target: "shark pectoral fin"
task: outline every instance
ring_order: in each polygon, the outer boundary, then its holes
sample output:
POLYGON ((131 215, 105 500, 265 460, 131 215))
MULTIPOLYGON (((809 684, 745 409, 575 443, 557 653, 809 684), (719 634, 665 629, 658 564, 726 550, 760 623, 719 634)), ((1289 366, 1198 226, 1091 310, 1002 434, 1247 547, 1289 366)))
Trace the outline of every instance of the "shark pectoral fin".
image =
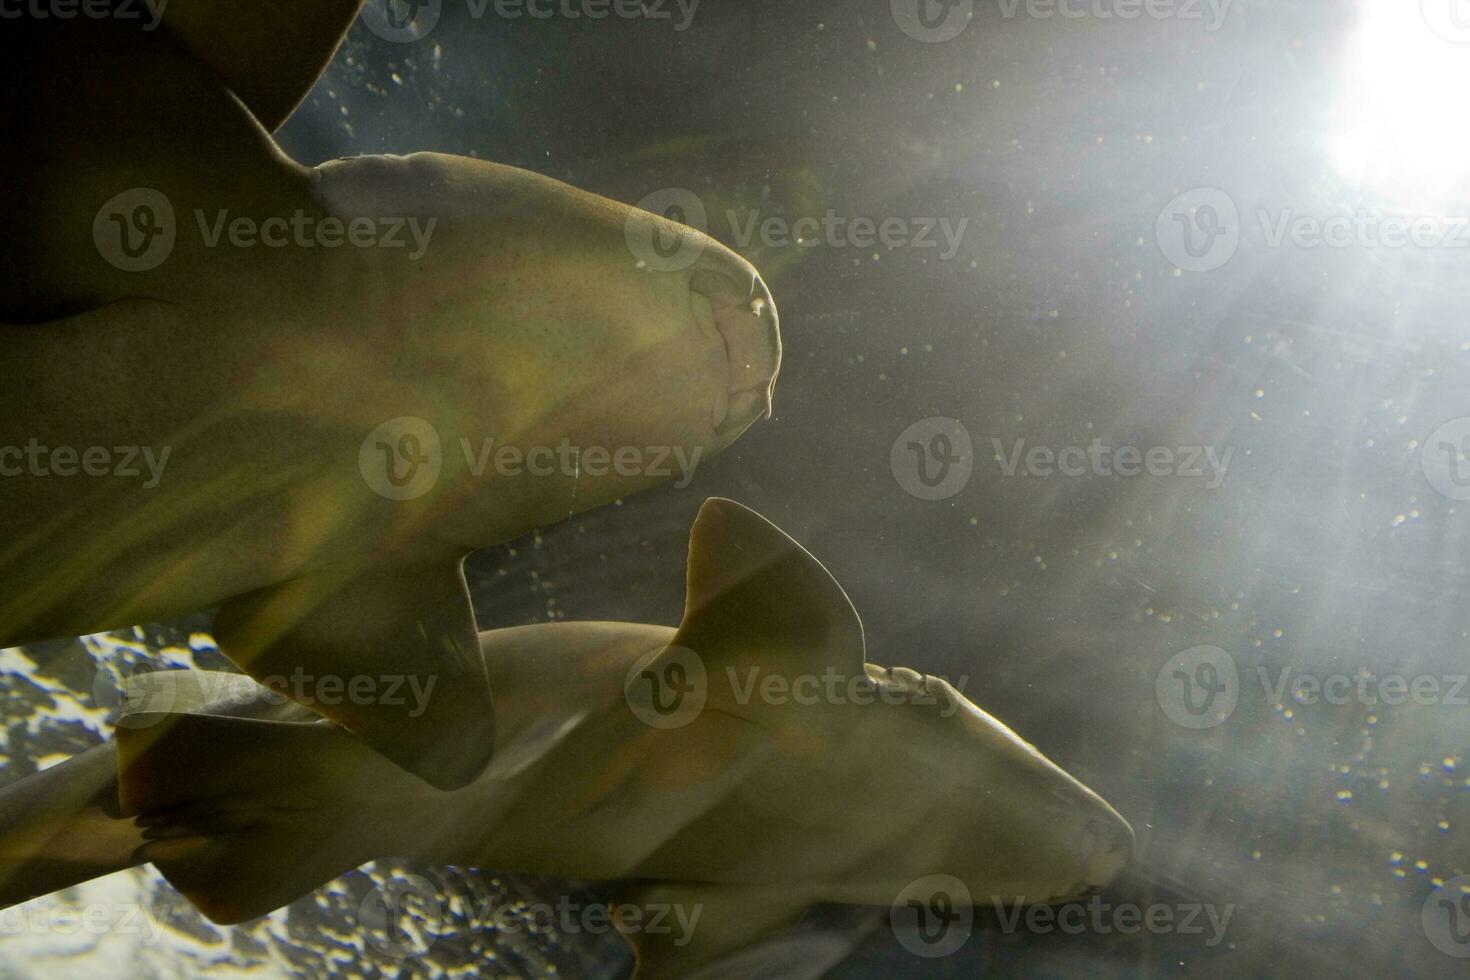
POLYGON ((709 980, 753 977, 818 977, 848 953, 850 947, 827 934, 813 934, 811 943, 786 933, 798 923, 809 904, 793 888, 676 882, 628 882, 613 887, 610 904, 613 922, 636 951, 635 980, 709 980), (763 954, 762 950, 773 941, 782 947, 778 959, 763 954))
POLYGON ((346 575, 323 572, 230 600, 218 610, 214 630, 222 651, 251 676, 360 736, 382 755, 439 789, 458 789, 480 775, 494 752, 495 721, 488 676, 459 558, 431 565, 377 569, 346 575))
POLYGON ((310 4, 291 0, 255 0, 249 4, 228 0, 170 0, 163 9, 163 22, 195 55, 210 66, 269 132, 282 124, 320 76, 358 12, 362 0, 319 0, 310 4))
POLYGON ((819 674, 829 668, 850 677, 865 677, 863 627, 846 593, 822 564, 780 529, 750 509, 724 498, 709 498, 702 507, 690 535, 685 613, 672 645, 695 651, 709 666, 711 661, 730 667, 745 661, 775 670, 819 674))

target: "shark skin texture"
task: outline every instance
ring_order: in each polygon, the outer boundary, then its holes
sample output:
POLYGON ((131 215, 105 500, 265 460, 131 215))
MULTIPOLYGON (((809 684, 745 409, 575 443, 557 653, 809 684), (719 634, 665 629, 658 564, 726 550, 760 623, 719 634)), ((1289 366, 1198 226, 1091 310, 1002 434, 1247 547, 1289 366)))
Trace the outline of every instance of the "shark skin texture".
POLYGON ((333 681, 392 672, 441 678, 439 693, 420 716, 383 704, 327 706, 312 682, 302 698, 402 767, 444 789, 467 785, 485 769, 494 740, 494 701, 461 568, 465 554, 683 476, 768 414, 781 355, 778 311, 759 273, 730 249, 680 224, 517 168, 439 153, 365 156, 308 166, 291 159, 270 136, 321 74, 358 10, 357 0, 306 4, 173 0, 154 31, 117 20, 7 20, 0 115, 13 144, 0 173, 0 202, 25 245, 0 290, 0 463, 22 470, 0 484, 0 646, 93 633, 215 608, 214 633, 227 657, 258 680, 295 672, 333 681), (78 458, 96 449, 117 464, 109 478, 82 475, 78 458), (133 264, 158 242, 157 264, 133 264), (520 465, 497 462, 508 448, 520 465))
POLYGON ((1133 830, 1105 801, 939 678, 869 662, 859 618, 841 588, 819 561, 762 516, 730 500, 705 502, 691 531, 685 612, 680 626, 566 622, 487 631, 479 638, 501 700, 494 762, 473 784, 453 792, 434 788, 396 767, 349 734, 243 676, 203 671, 160 671, 136 677, 115 741, 0 792, 0 903, 8 904, 115 869, 150 861, 211 920, 231 924, 265 914, 368 860, 385 856, 604 882, 615 921, 647 922, 649 910, 680 910, 686 932, 628 931, 642 978, 737 976, 799 955, 812 957, 812 977, 848 952, 842 937, 789 933, 812 904, 892 907, 916 881, 942 874, 960 882, 974 905, 1060 903, 1110 883, 1132 858, 1133 830), (771 697, 747 680, 752 673, 782 678, 795 691, 808 676, 831 679, 816 698, 771 697))

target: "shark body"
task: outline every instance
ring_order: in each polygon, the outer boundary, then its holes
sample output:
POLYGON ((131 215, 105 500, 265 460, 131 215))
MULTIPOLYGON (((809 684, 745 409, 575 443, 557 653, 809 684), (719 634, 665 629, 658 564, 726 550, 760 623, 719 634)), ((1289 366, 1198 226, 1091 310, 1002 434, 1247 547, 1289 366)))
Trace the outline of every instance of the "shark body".
POLYGON ((644 977, 682 977, 780 933, 817 902, 889 907, 920 878, 945 874, 961 881, 976 905, 1066 901, 1112 880, 1132 856, 1133 831, 1105 801, 940 679, 868 662, 859 619, 841 588, 817 560, 760 515, 728 500, 705 503, 691 533, 685 616, 677 628, 625 623, 559 623, 489 631, 480 637, 502 705, 494 764, 473 784, 452 792, 427 786, 297 705, 271 705, 248 678, 189 671, 142 674, 113 752, 90 762, 93 803, 87 815, 52 821, 44 842, 5 821, 8 800, 57 798, 58 778, 0 793, 0 853, 15 869, 0 898, 12 902, 115 867, 151 861, 213 921, 234 923, 271 911, 364 861, 384 856, 603 881, 617 903, 704 910, 689 936, 634 934, 644 977), (856 679, 838 696, 800 701, 753 696, 731 680, 751 668, 792 680, 815 675, 856 679), (114 841, 112 863, 80 860, 60 876, 28 871, 39 855, 62 863, 80 839, 114 841), (685 700, 677 705, 660 684, 679 686, 685 700))
POLYGON ((466 554, 671 479, 666 457, 697 461, 721 451, 769 408, 781 351, 776 308, 759 274, 731 250, 681 225, 523 170, 445 154, 358 157, 309 167, 290 158, 270 136, 311 86, 357 12, 358 0, 309 4, 172 0, 154 29, 120 19, 7 20, 0 115, 13 139, 0 199, 21 247, 0 294, 0 646, 95 632, 217 608, 214 631, 226 655, 257 679, 296 671, 337 681, 391 671, 441 678, 440 694, 419 717, 386 705, 315 705, 402 766, 442 787, 466 785, 483 769, 494 741, 493 699, 460 566, 466 554), (629 244, 645 242, 683 258, 664 266, 629 244), (129 477, 126 459, 151 460, 147 478, 129 477))

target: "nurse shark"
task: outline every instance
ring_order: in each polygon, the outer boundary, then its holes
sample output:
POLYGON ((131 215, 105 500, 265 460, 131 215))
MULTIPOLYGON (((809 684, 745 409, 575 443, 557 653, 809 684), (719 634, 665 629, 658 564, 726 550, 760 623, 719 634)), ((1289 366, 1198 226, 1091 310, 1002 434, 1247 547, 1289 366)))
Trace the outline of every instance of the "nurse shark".
POLYGON ((17 246, 0 289, 0 542, 0 647, 91 633, 217 608, 214 632, 227 656, 257 679, 297 673, 315 678, 302 697, 401 766, 443 789, 469 784, 485 767, 494 742, 495 705, 461 568, 465 555, 665 481, 725 448, 770 407, 782 350, 776 304, 749 262, 695 230, 524 170, 442 153, 362 156, 308 167, 290 158, 271 136, 317 79, 358 11, 358 2, 170 0, 159 24, 114 17, 6 20, 0 112, 9 144, 0 201, 17 246), (438 684, 423 714, 381 703, 328 705, 312 685, 390 672, 438 684))
POLYGON ((792 926, 816 902, 889 907, 927 875, 947 875, 962 883, 974 905, 1059 903, 1111 882, 1132 857, 1133 830, 1106 802, 940 678, 869 662, 860 619, 842 589, 818 560, 760 515, 730 500, 707 500, 691 530, 684 617, 677 628, 644 624, 563 622, 487 631, 478 638, 502 702, 493 763, 473 784, 455 791, 437 790, 396 767, 339 728, 239 675, 183 670, 138 675, 114 740, 0 791, 0 907, 149 861, 214 922, 238 923, 280 907, 355 866, 382 856, 600 881, 616 907, 680 909, 682 927, 631 934, 643 978, 680 978, 754 951, 792 926), (789 679, 818 675, 858 679, 869 696, 802 700, 743 696, 731 678, 755 669, 789 679), (678 684, 684 702, 664 696, 651 681, 678 684))

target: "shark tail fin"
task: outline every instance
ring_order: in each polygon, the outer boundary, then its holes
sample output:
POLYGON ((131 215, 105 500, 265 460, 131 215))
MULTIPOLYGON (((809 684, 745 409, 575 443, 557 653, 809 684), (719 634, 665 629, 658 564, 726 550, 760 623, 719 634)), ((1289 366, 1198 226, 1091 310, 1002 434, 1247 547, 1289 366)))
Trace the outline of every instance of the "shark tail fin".
POLYGON ((610 901, 613 920, 637 953, 634 980, 728 980, 755 976, 795 980, 817 979, 851 951, 850 939, 828 932, 790 932, 801 919, 808 903, 788 888, 679 882, 631 882, 623 884, 610 901))
POLYGON ((241 675, 209 671, 179 670, 138 675, 124 690, 126 705, 117 729, 118 795, 122 816, 156 820, 158 834, 137 852, 141 859, 155 864, 167 879, 214 923, 231 924, 260 917, 378 855, 358 852, 357 835, 341 833, 351 800, 341 801, 340 787, 322 784, 334 774, 322 771, 327 738, 350 738, 306 709, 283 700, 241 675), (333 792, 345 806, 331 807, 333 792))

